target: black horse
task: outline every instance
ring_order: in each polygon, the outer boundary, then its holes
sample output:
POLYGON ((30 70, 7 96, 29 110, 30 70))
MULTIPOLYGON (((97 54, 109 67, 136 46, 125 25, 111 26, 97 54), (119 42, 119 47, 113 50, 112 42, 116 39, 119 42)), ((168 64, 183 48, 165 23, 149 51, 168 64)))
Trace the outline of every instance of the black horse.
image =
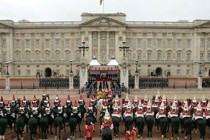
MULTIPOLYGON (((40 123, 41 131, 42 135, 42 139, 47 139, 47 130, 49 126, 49 120, 47 115, 47 111, 44 109, 41 114, 40 123)), ((51 130, 52 132, 52 129, 51 130)))
POLYGON ((30 133, 30 138, 31 140, 36 139, 37 131, 38 124, 38 120, 36 116, 32 116, 29 120, 28 122, 30 133))
POLYGON ((114 129, 113 127, 114 131, 114 136, 118 137, 119 133, 119 128, 121 120, 121 117, 116 116, 112 116, 113 125, 114 129))
POLYGON ((69 124, 71 135, 70 137, 73 139, 75 138, 75 133, 76 127, 78 123, 77 116, 73 115, 71 116, 70 116, 69 120, 69 124))
POLYGON ((135 125, 138 130, 138 137, 144 138, 143 137, 143 132, 145 124, 145 118, 140 116, 139 117, 135 117, 135 125))
POLYGON ((26 124, 25 118, 26 120, 25 115, 26 114, 22 114, 17 118, 16 122, 16 126, 17 140, 21 139, 19 137, 20 134, 21 138, 22 140, 23 138, 23 134, 24 128, 26 124))
POLYGON ((126 116, 125 118, 124 116, 125 128, 125 132, 128 131, 131 126, 132 126, 133 122, 133 118, 130 116, 126 116))
POLYGON ((184 118, 183 119, 183 124, 185 132, 185 137, 186 139, 189 135, 189 139, 192 140, 192 131, 193 125, 192 118, 190 117, 186 117, 184 118))
POLYGON ((4 115, 0 115, 0 133, 1 139, 5 139, 5 136, 4 136, 7 126, 8 122, 5 116, 4 115))
POLYGON ((149 116, 145 116, 147 117, 145 118, 148 132, 147 137, 152 137, 152 132, 155 119, 154 118, 152 115, 147 115, 149 116))
POLYGON ((112 140, 112 132, 110 128, 108 127, 106 127, 102 129, 102 140, 112 140))
POLYGON ((202 118, 198 119, 195 121, 200 133, 200 140, 204 140, 205 139, 206 129, 206 120, 202 118))
POLYGON ((162 134, 162 138, 165 138, 166 137, 167 125, 168 121, 167 117, 163 117, 159 118, 160 120, 160 127, 162 134))
POLYGON ((171 123, 171 128, 172 134, 171 138, 173 139, 175 133, 177 135, 177 139, 179 139, 179 130, 180 122, 179 118, 174 116, 175 117, 171 117, 170 119, 171 123))

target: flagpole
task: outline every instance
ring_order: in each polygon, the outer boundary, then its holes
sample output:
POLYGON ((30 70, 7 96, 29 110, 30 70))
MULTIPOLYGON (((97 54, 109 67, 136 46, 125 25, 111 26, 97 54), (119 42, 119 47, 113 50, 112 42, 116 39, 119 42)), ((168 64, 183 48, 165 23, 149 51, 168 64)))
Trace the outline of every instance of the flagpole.
POLYGON ((103 14, 104 12, 104 6, 105 0, 103 0, 103 14))

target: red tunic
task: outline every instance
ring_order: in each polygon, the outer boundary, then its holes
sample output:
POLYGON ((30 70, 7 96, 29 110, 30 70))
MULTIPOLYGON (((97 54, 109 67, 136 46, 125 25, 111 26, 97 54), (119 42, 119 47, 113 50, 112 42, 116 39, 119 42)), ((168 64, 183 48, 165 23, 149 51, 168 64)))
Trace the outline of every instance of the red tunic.
POLYGON ((126 139, 127 140, 135 140, 136 138, 135 139, 137 132, 138 134, 138 129, 134 130, 128 131, 126 131, 126 137, 125 135, 126 139))
POLYGON ((94 131, 95 127, 94 125, 85 125, 84 130, 84 134, 86 138, 92 138, 92 132, 94 131))

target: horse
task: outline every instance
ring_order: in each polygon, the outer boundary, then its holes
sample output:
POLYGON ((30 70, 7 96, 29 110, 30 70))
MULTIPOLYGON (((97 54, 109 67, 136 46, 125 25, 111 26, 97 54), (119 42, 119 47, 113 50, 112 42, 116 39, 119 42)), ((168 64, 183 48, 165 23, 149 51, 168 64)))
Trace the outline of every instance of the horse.
POLYGON ((54 122, 55 136, 56 139, 61 139, 61 138, 60 134, 62 129, 63 129, 63 116, 62 118, 61 114, 59 114, 55 117, 54 122), (58 132, 57 130, 58 128, 58 132))
POLYGON ((172 131, 171 129, 172 133, 171 139, 173 139, 175 133, 177 135, 177 139, 179 139, 179 130, 180 122, 179 118, 174 116, 175 117, 171 117, 170 119, 171 121, 171 125, 172 131))
POLYGON ((33 116, 29 119, 28 124, 30 132, 30 138, 31 140, 36 139, 37 131, 38 124, 38 120, 36 116, 33 116))
POLYGON ((95 124, 96 120, 96 113, 93 111, 88 110, 86 117, 86 121, 90 121, 91 123, 95 124))
POLYGON ((7 117, 1 116, 0 117, 0 139, 4 139, 3 140, 5 139, 5 136, 4 136, 7 126, 8 122, 6 118, 7 117))
POLYGON ((108 127, 106 127, 102 129, 102 140, 112 140, 112 132, 110 128, 108 127))
POLYGON ((187 117, 183 118, 183 124, 185 132, 185 140, 189 134, 189 139, 192 140, 192 131, 193 125, 192 118, 190 117, 187 117))
POLYGON ((78 123, 78 120, 77 116, 73 115, 69 117, 69 124, 71 135, 70 137, 73 139, 75 138, 75 133, 76 127, 78 123))
MULTIPOLYGON (((47 130, 49 125, 49 121, 48 117, 46 113, 43 113, 40 119, 40 124, 42 135, 42 139, 47 139, 47 130)), ((52 129, 51 130, 52 132, 52 129)))
POLYGON ((26 121, 25 114, 21 114, 17 119, 16 122, 16 126, 17 140, 19 140, 19 134, 21 137, 22 140, 23 138, 23 134, 24 128, 26 124, 26 121))
POLYGON ((114 136, 118 137, 119 133, 119 127, 121 120, 121 118, 116 116, 112 116, 113 125, 114 127, 113 126, 114 132, 114 136))
POLYGON ((128 131, 131 126, 132 126, 133 122, 133 118, 130 116, 126 116, 125 118, 124 116, 125 128, 125 132, 128 131))
POLYGON ((162 138, 165 138, 166 137, 167 125, 168 122, 167 117, 163 117, 159 118, 160 120, 160 126, 162 134, 162 138))
POLYGON ((149 116, 145 116, 147 117, 145 118, 148 132, 147 137, 152 137, 152 132, 155 119, 154 118, 152 115, 147 115, 149 116))
POLYGON ((135 117, 135 126, 138 130, 138 137, 140 137, 140 135, 142 139, 143 136, 143 132, 145 124, 145 118, 140 116, 139 117, 135 117))
POLYGON ((205 139, 206 129, 206 120, 202 118, 198 119, 195 121, 200 133, 200 140, 204 140, 205 139))

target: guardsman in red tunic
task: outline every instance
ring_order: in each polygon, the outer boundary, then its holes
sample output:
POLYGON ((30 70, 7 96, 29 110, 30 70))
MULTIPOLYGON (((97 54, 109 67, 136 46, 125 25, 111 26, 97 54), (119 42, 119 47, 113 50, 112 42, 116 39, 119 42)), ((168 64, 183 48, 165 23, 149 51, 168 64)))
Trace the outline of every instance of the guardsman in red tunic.
POLYGON ((123 115, 124 118, 130 116, 133 118, 133 107, 132 109, 131 105, 129 101, 126 109, 126 110, 123 115))
POLYGON ((207 107, 207 100, 205 99, 205 95, 204 97, 203 95, 202 100, 200 103, 201 107, 203 111, 204 113, 207 107))
POLYGON ((92 133, 95 129, 95 125, 93 124, 89 121, 87 121, 85 126, 84 127, 84 133, 86 140, 92 140, 92 133))
POLYGON ((138 133, 138 129, 136 128, 129 127, 131 128, 127 131, 126 132, 125 137, 126 139, 124 140, 136 140, 136 136, 138 133))
POLYGON ((168 115, 169 118, 176 117, 178 117, 178 108, 175 101, 173 101, 171 108, 170 106, 170 111, 168 115))
POLYGON ((109 113, 107 109, 106 110, 104 117, 103 116, 102 121, 101 130, 103 130, 103 128, 107 127, 111 129, 113 129, 113 125, 112 120, 109 113))
POLYGON ((137 95, 136 94, 134 100, 133 98, 132 106, 135 111, 138 106, 139 102, 137 95))
POLYGON ((151 105, 151 101, 149 99, 148 103, 147 107, 146 105, 145 117, 148 116, 154 116, 154 112, 152 106, 151 105))
POLYGON ((149 99, 148 98, 146 94, 145 95, 143 105, 144 109, 146 109, 148 104, 149 99))
POLYGON ((195 95, 190 106, 192 106, 190 107, 195 109, 197 107, 198 103, 196 100, 196 96, 195 95))
POLYGON ((113 111, 112 116, 113 118, 113 116, 121 118, 121 111, 120 106, 116 103, 118 102, 116 102, 113 107, 113 111))
MULTIPOLYGON (((207 107, 204 113, 204 117, 206 118, 207 122, 209 122, 210 122, 210 102, 208 102, 207 107)), ((209 123, 207 123, 207 124, 208 124, 209 123)))
POLYGON ((113 103, 113 104, 117 103, 119 107, 121 104, 122 103, 120 103, 118 95, 116 95, 114 100, 113 103))
POLYGON ((165 104, 162 100, 162 102, 159 109, 157 115, 156 113, 156 118, 160 120, 160 126, 162 134, 161 139, 162 137, 162 139, 166 137, 167 122, 166 113, 166 107, 163 105, 165 104))
POLYGON ((124 99, 123 103, 122 107, 123 105, 123 111, 125 111, 127 107, 129 100, 128 94, 127 94, 125 99, 124 99))
POLYGON ((201 107, 200 103, 198 103, 197 107, 194 112, 192 120, 196 120, 195 121, 199 119, 203 119, 203 111, 201 107))

